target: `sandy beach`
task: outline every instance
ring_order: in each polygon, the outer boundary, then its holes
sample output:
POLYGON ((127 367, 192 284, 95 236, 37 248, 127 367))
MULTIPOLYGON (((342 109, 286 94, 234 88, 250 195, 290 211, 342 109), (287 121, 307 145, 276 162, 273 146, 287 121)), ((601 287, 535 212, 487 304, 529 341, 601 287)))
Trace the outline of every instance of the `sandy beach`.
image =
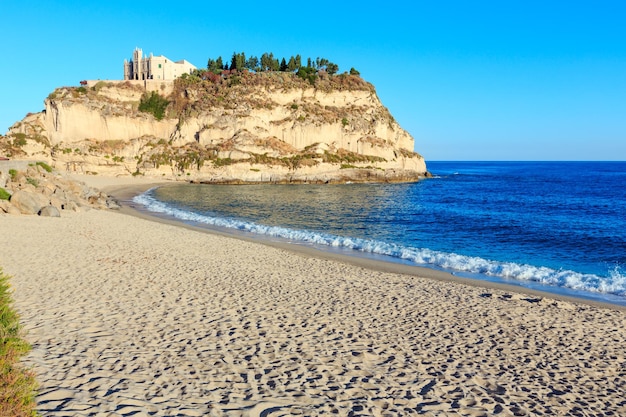
MULTIPOLYGON (((13 278, 14 298, 32 349, 25 362, 35 369, 40 386, 37 409, 45 416, 278 416, 293 415, 386 416, 409 415, 626 415, 626 309, 608 305, 592 305, 504 287, 469 285, 440 276, 425 278, 400 270, 350 263, 138 217, 123 211, 91 210, 77 213, 63 213, 61 218, 0 215, 0 226, 3 231, 0 265, 13 278)), ((107 191, 129 192, 150 182, 99 178, 97 186, 107 191)))

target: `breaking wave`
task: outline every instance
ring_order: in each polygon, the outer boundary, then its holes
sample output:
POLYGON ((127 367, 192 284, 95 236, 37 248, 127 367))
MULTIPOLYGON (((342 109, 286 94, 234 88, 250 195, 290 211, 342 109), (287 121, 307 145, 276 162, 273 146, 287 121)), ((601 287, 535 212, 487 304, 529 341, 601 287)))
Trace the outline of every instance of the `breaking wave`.
POLYGON ((304 230, 297 230, 276 226, 270 226, 224 217, 215 217, 173 207, 154 198, 149 191, 134 197, 133 202, 140 204, 148 211, 167 215, 182 221, 246 232, 268 237, 287 240, 293 243, 306 244, 358 251, 367 254, 380 255, 422 266, 469 274, 516 281, 519 283, 532 282, 544 285, 600 294, 608 294, 622 297, 626 296, 626 273, 620 266, 614 266, 606 277, 567 270, 557 270, 545 267, 497 261, 422 248, 409 247, 375 240, 347 237, 304 230))

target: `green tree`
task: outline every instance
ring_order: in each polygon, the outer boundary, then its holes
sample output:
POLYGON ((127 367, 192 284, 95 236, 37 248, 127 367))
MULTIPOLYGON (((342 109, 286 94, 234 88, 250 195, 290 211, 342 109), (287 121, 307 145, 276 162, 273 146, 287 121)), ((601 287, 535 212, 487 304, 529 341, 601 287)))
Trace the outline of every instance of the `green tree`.
POLYGON ((318 57, 317 59, 316 57, 316 67, 319 69, 325 69, 329 62, 326 58, 322 58, 318 57))
POLYGON ((333 75, 337 73, 339 69, 338 65, 331 62, 328 62, 327 66, 326 64, 326 71, 329 73, 327 74, 333 75))
POLYGON ((360 72, 358 71, 353 67, 350 70, 350 74, 353 75, 355 75, 360 76, 360 72))
POLYGON ((246 68, 253 71, 257 71, 257 70, 259 66, 259 60, 256 56, 252 56, 247 60, 246 64, 246 68))
POLYGON ((284 72, 288 70, 288 66, 286 61, 284 57, 283 57, 281 62, 280 65, 279 70, 283 72, 284 72))
POLYGON ((216 59, 217 60, 209 59, 208 61, 207 70, 214 73, 218 73, 222 71, 223 67, 222 57, 221 56, 216 59))
POLYGON ((278 71, 280 68, 279 60, 276 58, 274 58, 273 53, 270 53, 271 64, 271 68, 269 68, 273 71, 278 71))
POLYGON ((236 53, 234 52, 232 56, 231 61, 230 69, 233 70, 242 70, 245 68, 246 62, 245 55, 242 51, 242 53, 236 53))
POLYGON ((237 66, 237 53, 233 52, 231 59, 230 69, 238 69, 237 66))
POLYGON ((267 71, 271 70, 272 66, 272 57, 267 53, 263 53, 261 57, 261 70, 263 71, 267 71))
POLYGON ((288 63, 287 64, 287 70, 291 72, 295 71, 298 67, 296 64, 296 59, 292 56, 291 56, 288 63))

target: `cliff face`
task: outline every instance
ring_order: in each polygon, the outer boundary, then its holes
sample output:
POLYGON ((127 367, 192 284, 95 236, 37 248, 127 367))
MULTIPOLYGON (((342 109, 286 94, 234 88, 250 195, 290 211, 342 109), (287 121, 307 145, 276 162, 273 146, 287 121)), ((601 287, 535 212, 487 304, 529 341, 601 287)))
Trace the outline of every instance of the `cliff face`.
POLYGON ((244 182, 273 181, 281 182, 380 181, 413 181, 427 174, 424 159, 413 151, 414 139, 398 125, 377 97, 372 86, 356 76, 344 75, 323 78, 314 86, 292 74, 284 73, 251 74, 239 73, 206 80, 190 77, 163 84, 157 92, 170 92, 164 116, 160 121, 153 114, 137 110, 145 92, 143 86, 129 82, 99 82, 86 87, 57 89, 45 101, 45 111, 27 117, 13 126, 4 140, 4 153, 14 157, 21 152, 23 156, 47 160, 57 168, 109 175, 138 174, 198 181, 244 182))

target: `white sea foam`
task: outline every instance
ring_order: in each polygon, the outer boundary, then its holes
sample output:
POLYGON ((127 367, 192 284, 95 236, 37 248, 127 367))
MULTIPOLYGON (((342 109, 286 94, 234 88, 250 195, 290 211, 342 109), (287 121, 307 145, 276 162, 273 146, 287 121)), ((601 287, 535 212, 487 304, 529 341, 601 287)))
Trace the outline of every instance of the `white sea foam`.
POLYGON ((276 226, 268 226, 256 223, 227 218, 202 215, 186 210, 175 208, 153 198, 148 191, 133 198, 133 202, 143 205, 148 211, 165 214, 180 220, 242 231, 291 241, 295 243, 303 243, 352 250, 399 259, 423 266, 440 268, 474 274, 523 281, 529 281, 547 285, 590 292, 626 296, 626 274, 618 265, 605 277, 565 270, 557 270, 549 268, 506 262, 493 261, 481 258, 431 250, 426 248, 414 248, 380 241, 340 236, 303 230, 297 230, 276 226))

